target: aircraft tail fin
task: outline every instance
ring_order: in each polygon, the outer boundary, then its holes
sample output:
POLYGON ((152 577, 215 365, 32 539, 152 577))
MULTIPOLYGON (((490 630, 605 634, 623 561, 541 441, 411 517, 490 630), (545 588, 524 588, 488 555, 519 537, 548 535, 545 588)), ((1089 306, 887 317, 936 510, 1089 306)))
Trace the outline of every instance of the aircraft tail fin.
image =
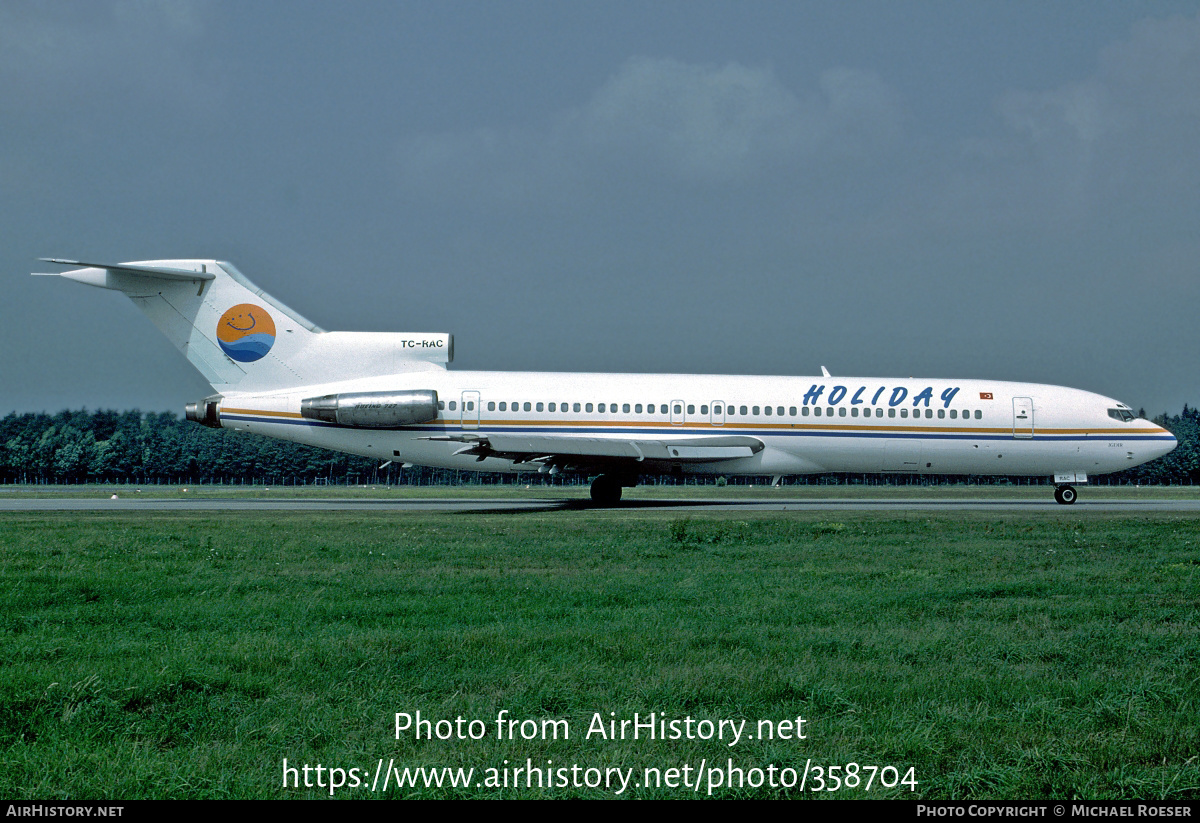
POLYGON ((268 391, 306 384, 323 383, 442 366, 452 360, 452 339, 449 335, 327 332, 256 287, 229 263, 215 260, 165 260, 110 264, 43 258, 46 262, 83 267, 56 275, 94 286, 121 291, 139 307, 218 391, 268 391))

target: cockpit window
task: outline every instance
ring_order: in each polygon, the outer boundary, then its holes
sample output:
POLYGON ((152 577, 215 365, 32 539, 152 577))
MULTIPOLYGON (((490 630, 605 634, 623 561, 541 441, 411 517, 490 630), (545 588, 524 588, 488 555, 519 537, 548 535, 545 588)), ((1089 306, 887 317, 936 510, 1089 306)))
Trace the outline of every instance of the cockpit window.
POLYGON ((1135 419, 1134 415, 1129 409, 1111 408, 1108 411, 1108 415, 1114 419, 1123 422, 1128 422, 1135 419))

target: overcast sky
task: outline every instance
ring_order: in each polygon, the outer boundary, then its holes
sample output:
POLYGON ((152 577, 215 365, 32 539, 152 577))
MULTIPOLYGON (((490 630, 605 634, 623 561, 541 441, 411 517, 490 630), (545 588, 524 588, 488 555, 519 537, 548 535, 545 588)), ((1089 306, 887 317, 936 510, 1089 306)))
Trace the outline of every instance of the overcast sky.
POLYGON ((42 255, 114 262, 192 256, 229 260, 261 287, 327 329, 453 332, 459 369, 810 374, 987 378, 1064 384, 1113 396, 1152 414, 1200 402, 1200 4, 1193 2, 352 2, 0 1, 0 272, 0 412, 89 407, 178 411, 211 390, 183 358, 121 294, 29 275, 42 255))

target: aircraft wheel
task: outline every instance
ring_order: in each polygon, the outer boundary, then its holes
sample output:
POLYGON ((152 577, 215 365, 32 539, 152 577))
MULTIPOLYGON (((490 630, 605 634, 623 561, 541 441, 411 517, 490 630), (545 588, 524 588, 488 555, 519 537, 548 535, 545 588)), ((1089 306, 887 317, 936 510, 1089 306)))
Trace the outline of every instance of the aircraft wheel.
POLYGON ((1077 498, 1077 492, 1071 485, 1064 485, 1056 487, 1055 494, 1056 501, 1060 504, 1069 505, 1074 503, 1077 498))
POLYGON ((617 477, 610 475, 600 475, 593 480, 591 487, 591 499, 599 505, 610 506, 616 505, 620 500, 622 492, 622 486, 617 477))

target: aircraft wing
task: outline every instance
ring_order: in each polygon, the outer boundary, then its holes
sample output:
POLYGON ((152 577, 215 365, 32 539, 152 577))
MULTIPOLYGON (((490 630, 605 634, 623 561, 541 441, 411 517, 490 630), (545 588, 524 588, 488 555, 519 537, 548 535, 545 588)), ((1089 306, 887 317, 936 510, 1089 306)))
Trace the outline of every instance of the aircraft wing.
POLYGON ((429 440, 461 442, 465 445, 454 454, 476 455, 478 462, 493 456, 519 463, 536 463, 563 468, 612 467, 624 464, 629 468, 636 468, 638 464, 679 463, 685 462, 704 463, 751 457, 765 448, 763 441, 751 436, 705 436, 665 440, 643 439, 621 439, 525 434, 463 432, 429 437, 429 440))

